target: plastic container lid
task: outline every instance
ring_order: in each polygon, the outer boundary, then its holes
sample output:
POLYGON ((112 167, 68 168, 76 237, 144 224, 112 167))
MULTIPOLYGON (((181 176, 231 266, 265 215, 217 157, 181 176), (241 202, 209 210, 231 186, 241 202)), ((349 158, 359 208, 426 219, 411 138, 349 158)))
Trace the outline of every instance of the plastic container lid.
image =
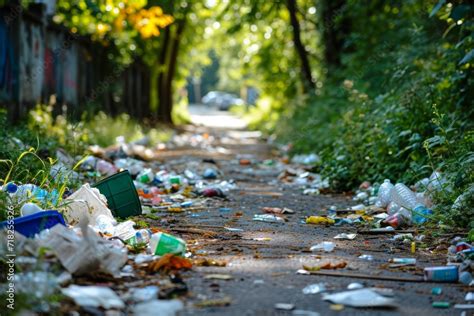
MULTIPOLYGON (((65 226, 65 222, 62 214, 57 211, 51 210, 43 211, 22 217, 18 217, 13 220, 14 230, 29 238, 34 237, 34 235, 42 231, 43 230, 51 228, 56 225, 61 224, 65 226)), ((10 229, 8 221, 0 222, 0 227, 10 229)))

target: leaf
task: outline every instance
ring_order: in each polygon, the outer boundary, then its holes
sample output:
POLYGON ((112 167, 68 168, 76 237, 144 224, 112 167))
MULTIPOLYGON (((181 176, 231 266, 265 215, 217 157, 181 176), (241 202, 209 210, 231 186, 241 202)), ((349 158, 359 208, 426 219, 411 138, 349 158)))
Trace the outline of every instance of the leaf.
POLYGON ((462 5, 455 6, 451 12, 450 17, 451 18, 455 21, 457 21, 463 19, 472 9, 470 5, 468 5, 462 4, 462 5))
POLYGON ((156 272, 161 270, 165 271, 187 269, 191 269, 192 265, 191 261, 185 258, 177 256, 173 254, 166 254, 158 260, 154 261, 149 264, 148 269, 151 272, 156 272))
POLYGON ((429 16, 430 18, 434 16, 442 7, 446 2, 446 0, 440 0, 435 6, 432 10, 429 16))
POLYGON ((471 50, 471 51, 467 53, 459 63, 459 65, 460 65, 464 64, 468 62, 474 58, 474 49, 471 50))

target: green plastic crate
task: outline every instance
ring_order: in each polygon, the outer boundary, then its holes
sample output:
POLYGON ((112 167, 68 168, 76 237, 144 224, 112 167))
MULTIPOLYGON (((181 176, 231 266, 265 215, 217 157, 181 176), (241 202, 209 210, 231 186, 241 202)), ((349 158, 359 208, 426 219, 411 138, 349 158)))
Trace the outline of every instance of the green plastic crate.
POLYGON ((114 215, 118 217, 123 218, 142 214, 142 209, 138 194, 130 174, 126 169, 125 171, 115 174, 100 181, 94 185, 107 199, 109 207, 114 215))

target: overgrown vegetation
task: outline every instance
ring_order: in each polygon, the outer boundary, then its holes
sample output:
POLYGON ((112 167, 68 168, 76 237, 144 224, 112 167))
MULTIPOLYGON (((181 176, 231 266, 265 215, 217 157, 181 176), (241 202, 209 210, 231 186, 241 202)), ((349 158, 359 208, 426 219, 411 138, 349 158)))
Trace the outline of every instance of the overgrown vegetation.
MULTIPOLYGON (((149 128, 142 126, 125 114, 113 118, 101 113, 87 117, 86 113, 81 121, 75 122, 67 119, 63 116, 53 116, 51 106, 39 106, 30 112, 28 121, 14 126, 7 124, 7 115, 5 111, 0 111, 0 123, 6 128, 0 129, 0 142, 5 145, 0 147, 0 185, 12 182, 19 184, 33 184, 49 192, 49 198, 33 201, 45 209, 56 209, 61 203, 61 198, 66 190, 78 187, 81 183, 67 175, 51 173, 51 169, 57 163, 55 151, 61 148, 71 155, 77 158, 77 161, 86 156, 88 146, 93 145, 108 146, 116 144, 118 140, 129 142, 135 141, 146 137, 152 146, 167 140, 171 135, 171 130, 149 128)), ((1 190, 0 195, 0 220, 6 219, 6 215, 8 194, 1 190)), ((14 204, 17 215, 22 204, 14 204)))
MULTIPOLYGON (((445 224, 474 228, 473 196, 474 176, 474 95, 472 78, 474 57, 474 6, 466 1, 449 2, 443 1, 373 1, 369 3, 347 0, 311 2, 298 1, 300 25, 306 32, 302 39, 309 55, 315 82, 314 92, 302 93, 288 88, 295 86, 295 77, 287 79, 286 88, 282 88, 277 78, 275 82, 267 81, 261 87, 264 95, 257 106, 248 112, 252 126, 276 134, 281 143, 291 143, 293 153, 318 153, 322 158, 317 170, 330 179, 333 187, 339 190, 352 190, 365 180, 379 183, 385 179, 412 184, 438 170, 445 177, 444 188, 434 197, 438 218, 445 224), (471 192, 461 207, 451 207, 456 198, 466 192, 471 192), (314 47, 319 45, 324 51, 314 47)), ((256 55, 257 60, 272 63, 266 59, 272 59, 281 65, 298 58, 298 54, 282 55, 260 49, 256 55)), ((273 40, 287 42, 293 39, 287 35, 273 40)), ((256 69, 265 73, 265 66, 256 69)), ((304 80, 298 77, 300 88, 304 80)))

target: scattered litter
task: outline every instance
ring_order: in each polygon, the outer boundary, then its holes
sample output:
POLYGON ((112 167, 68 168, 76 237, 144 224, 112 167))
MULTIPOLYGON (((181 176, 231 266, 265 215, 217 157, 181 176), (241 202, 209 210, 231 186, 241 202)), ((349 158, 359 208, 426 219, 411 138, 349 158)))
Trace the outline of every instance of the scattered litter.
POLYGON ((159 259, 148 264, 147 270, 151 272, 156 272, 162 270, 166 271, 175 270, 183 270, 181 269, 187 270, 192 268, 192 264, 190 260, 170 253, 164 255, 159 259))
POLYGON ((356 238, 357 234, 353 233, 349 234, 345 233, 341 233, 337 235, 333 238, 335 239, 339 239, 352 240, 356 238))
POLYGON ((306 222, 307 224, 326 225, 331 225, 335 223, 335 220, 331 218, 320 216, 308 216, 310 217, 306 218, 306 222))
POLYGON ((224 229, 228 230, 226 231, 237 232, 243 232, 244 230, 240 228, 234 228, 228 227, 224 227, 224 229))
POLYGON ((85 307, 102 307, 105 309, 123 309, 125 305, 118 295, 111 289, 107 287, 95 286, 86 286, 70 285, 70 286, 61 290, 64 295, 74 300, 77 305, 85 307))
POLYGON ((373 261, 374 259, 375 258, 371 255, 365 254, 360 255, 358 258, 366 261, 373 261))
POLYGON ((335 244, 332 242, 322 242, 320 243, 319 243, 310 247, 310 251, 320 251, 322 250, 326 252, 332 252, 335 248, 335 244))
POLYGON ((172 300, 153 300, 137 304, 133 308, 133 315, 154 316, 174 316, 178 314, 178 312, 184 309, 184 304, 179 300, 176 299, 172 300))
POLYGON ((398 266, 415 265, 416 265, 416 258, 391 258, 393 259, 389 259, 389 262, 396 264, 398 266))
POLYGON ((132 301, 137 302, 142 302, 149 301, 155 299, 157 299, 159 291, 159 287, 151 285, 153 286, 147 286, 143 288, 134 288, 130 289, 128 293, 124 297, 129 297, 132 301))
POLYGON ((210 266, 225 267, 227 264, 228 263, 224 261, 220 261, 208 258, 198 258, 194 260, 193 264, 197 266, 205 266, 209 267, 210 266))
POLYGON ((233 276, 228 274, 209 274, 204 277, 206 279, 227 280, 232 280, 233 278, 233 276))
POLYGON ((455 309, 459 309, 468 310, 474 309, 474 304, 455 304, 454 307, 455 309))
POLYGON ((254 221, 271 222, 284 222, 285 220, 281 217, 271 214, 255 214, 253 218, 254 221))
POLYGON ((450 303, 449 302, 439 301, 435 301, 433 302, 432 303, 432 307, 435 308, 448 308, 450 307, 450 303))
POLYGON ((52 250, 59 259, 64 267, 72 274, 85 274, 102 271, 115 276, 120 276, 120 268, 127 262, 127 252, 125 248, 117 248, 114 243, 97 236, 91 228, 87 226, 87 222, 81 224, 82 237, 78 236, 75 232, 61 225, 57 225, 52 228, 38 240, 39 244, 52 250))
POLYGON ((425 281, 448 282, 454 282, 458 281, 458 268, 455 266, 441 266, 437 267, 426 267, 424 270, 424 277, 425 281))
POLYGON ((303 294, 316 294, 321 293, 326 291, 326 285, 323 283, 319 283, 315 284, 312 284, 307 286, 302 290, 303 294))
POLYGON ((347 287, 348 290, 353 290, 360 289, 364 288, 364 285, 363 284, 354 282, 355 283, 350 283, 347 287))
POLYGON ((322 299, 331 302, 335 304, 341 304, 346 306, 359 307, 397 307, 395 300, 381 295, 371 289, 359 289, 357 290, 347 291, 338 293, 330 294, 323 294, 322 299))
POLYGON ((340 304, 330 304, 330 309, 334 311, 342 311, 344 309, 344 305, 340 304))
POLYGON ((211 307, 222 307, 230 305, 232 303, 232 299, 229 297, 224 297, 226 298, 218 299, 214 299, 204 300, 195 304, 196 307, 204 308, 211 307))
POLYGON ((289 311, 294 309, 295 307, 295 305, 294 304, 282 303, 276 303, 275 305, 275 309, 280 310, 284 310, 289 311))
POLYGON ((303 268, 308 271, 318 271, 322 269, 330 269, 328 270, 340 269, 344 268, 347 266, 347 262, 343 261, 332 262, 328 261, 319 265, 311 267, 312 266, 303 265, 303 268))
POLYGON ((474 301, 474 292, 468 292, 467 294, 466 292, 465 300, 468 301, 474 301))
POLYGON ((293 310, 292 313, 292 315, 297 316, 320 316, 320 313, 314 312, 315 311, 301 310, 293 310))
POLYGON ((431 293, 434 295, 441 295, 443 291, 441 287, 434 287, 433 289, 432 287, 431 293))
POLYGON ((294 210, 287 208, 269 207, 263 207, 262 210, 264 213, 275 214, 294 214, 295 212, 294 210))

